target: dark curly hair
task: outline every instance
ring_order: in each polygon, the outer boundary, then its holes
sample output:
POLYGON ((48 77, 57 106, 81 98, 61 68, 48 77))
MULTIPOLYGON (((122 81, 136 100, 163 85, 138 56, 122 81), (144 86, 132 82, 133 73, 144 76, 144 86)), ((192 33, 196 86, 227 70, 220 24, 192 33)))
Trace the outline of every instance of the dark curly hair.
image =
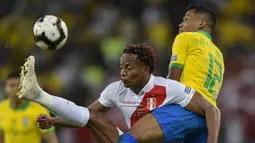
POLYGON ((157 57, 155 49, 152 45, 148 45, 144 43, 145 44, 127 44, 124 50, 123 49, 123 53, 134 54, 138 55, 137 56, 137 60, 138 59, 143 62, 147 65, 148 65, 150 69, 150 73, 152 73, 154 71, 156 64, 156 59, 157 57))

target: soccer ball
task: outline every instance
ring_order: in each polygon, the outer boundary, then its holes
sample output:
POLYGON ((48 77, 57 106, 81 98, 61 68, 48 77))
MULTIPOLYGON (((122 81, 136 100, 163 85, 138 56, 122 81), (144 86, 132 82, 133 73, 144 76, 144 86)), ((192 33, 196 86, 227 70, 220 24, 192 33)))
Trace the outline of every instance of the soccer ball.
POLYGON ((46 16, 39 18, 35 23, 33 28, 33 32, 34 38, 38 47, 45 50, 49 50, 51 51, 59 49, 64 45, 66 41, 68 36, 68 32, 67 27, 64 21, 58 17, 51 15, 46 15, 46 16))

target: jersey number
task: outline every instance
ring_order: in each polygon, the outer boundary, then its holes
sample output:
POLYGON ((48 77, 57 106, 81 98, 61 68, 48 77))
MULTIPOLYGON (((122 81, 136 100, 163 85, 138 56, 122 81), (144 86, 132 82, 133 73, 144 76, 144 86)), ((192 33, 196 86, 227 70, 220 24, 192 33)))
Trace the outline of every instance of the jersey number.
POLYGON ((219 83, 223 80, 222 79, 223 76, 221 64, 214 58, 212 54, 209 54, 210 63, 209 64, 208 73, 205 84, 204 85, 204 86, 209 92, 210 93, 213 95, 214 99, 216 99, 217 95, 213 89, 213 87, 215 84, 217 80, 219 83), (213 70, 214 68, 218 68, 216 69, 220 72, 218 73, 213 74, 213 70), (214 62, 216 65, 216 67, 214 67, 214 62))

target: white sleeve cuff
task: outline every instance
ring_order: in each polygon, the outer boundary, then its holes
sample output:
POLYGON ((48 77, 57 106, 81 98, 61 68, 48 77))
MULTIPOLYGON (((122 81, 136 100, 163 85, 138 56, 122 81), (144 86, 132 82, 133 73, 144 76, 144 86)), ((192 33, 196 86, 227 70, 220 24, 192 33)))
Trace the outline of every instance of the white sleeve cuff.
POLYGON ((113 105, 109 103, 108 104, 108 100, 107 102, 103 97, 100 97, 98 100, 103 106, 111 108, 112 106, 113 108, 113 105))
POLYGON ((184 100, 179 103, 179 105, 183 107, 187 106, 190 101, 195 93, 195 90, 191 89, 193 90, 189 93, 191 94, 187 94, 184 100))

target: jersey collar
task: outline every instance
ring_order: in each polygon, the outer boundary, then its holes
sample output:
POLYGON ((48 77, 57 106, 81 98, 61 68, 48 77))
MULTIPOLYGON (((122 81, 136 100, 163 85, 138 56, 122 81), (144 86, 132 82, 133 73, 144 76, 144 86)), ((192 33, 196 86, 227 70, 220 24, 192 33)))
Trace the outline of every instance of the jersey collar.
MULTIPOLYGON (((25 101, 27 102, 19 108, 15 110, 18 110, 25 111, 29 106, 30 102, 29 101, 25 101)), ((9 107, 14 110, 11 105, 11 102, 9 100, 9 107)))
POLYGON ((206 36, 208 39, 212 40, 212 38, 210 34, 204 31, 199 30, 198 32, 197 30, 197 32, 202 34, 206 36))
POLYGON ((142 95, 150 90, 154 87, 155 76, 151 74, 150 77, 149 81, 148 82, 139 93, 139 95, 142 95))

